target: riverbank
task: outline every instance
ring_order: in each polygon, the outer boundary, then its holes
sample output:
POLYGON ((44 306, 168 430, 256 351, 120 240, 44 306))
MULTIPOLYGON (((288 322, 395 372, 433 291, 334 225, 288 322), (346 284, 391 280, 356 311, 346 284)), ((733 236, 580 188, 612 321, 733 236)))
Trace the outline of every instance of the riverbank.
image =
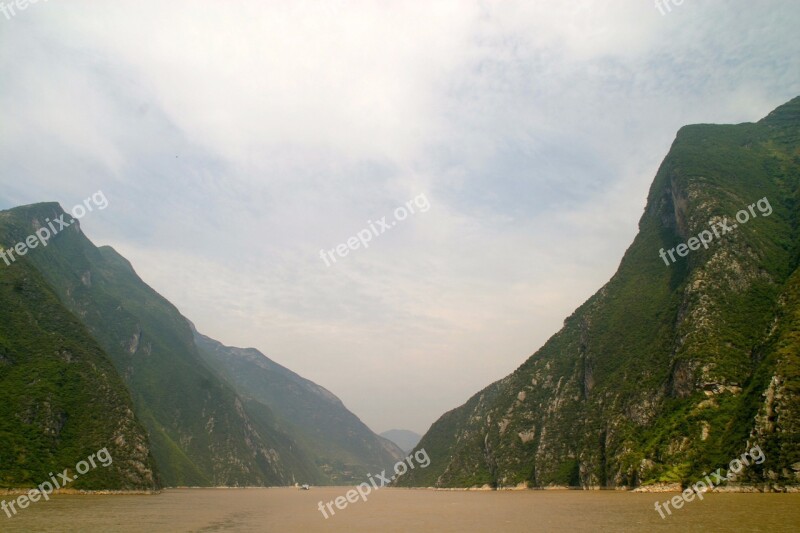
MULTIPOLYGON (((162 493, 163 489, 155 490, 92 490, 68 489, 57 489, 47 495, 90 495, 94 496, 109 495, 154 495, 162 493)), ((0 489, 0 496, 11 496, 26 495, 33 490, 39 490, 35 487, 23 488, 0 489)))
MULTIPOLYGON (((680 493, 684 490, 679 483, 658 483, 634 488, 626 487, 609 488, 605 487, 581 487, 559 486, 537 487, 526 487, 521 485, 495 488, 488 485, 477 487, 394 487, 395 490, 451 491, 458 492, 480 492, 533 491, 556 492, 560 491, 583 492, 620 492, 643 493, 680 493)), ((759 485, 737 485, 716 487, 706 492, 719 493, 800 493, 800 485, 781 486, 765 484, 759 485)))

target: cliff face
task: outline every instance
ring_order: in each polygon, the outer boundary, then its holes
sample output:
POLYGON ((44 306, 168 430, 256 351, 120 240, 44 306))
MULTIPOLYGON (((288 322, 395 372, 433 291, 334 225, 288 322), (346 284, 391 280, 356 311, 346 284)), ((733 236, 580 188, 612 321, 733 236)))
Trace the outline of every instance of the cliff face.
POLYGON ((686 482, 726 464, 757 443, 765 451, 766 462, 747 469, 740 480, 781 484, 800 482, 800 428, 798 421, 800 378, 800 292, 798 206, 800 196, 800 101, 798 97, 757 123, 731 126, 699 125, 681 129, 652 186, 638 234, 612 279, 563 323, 565 327, 511 375, 476 394, 465 405, 442 416, 419 443, 432 457, 431 467, 404 475, 400 484, 450 486, 540 486, 629 487, 651 482, 686 482))
MULTIPOLYGON (((154 462, 166 486, 275 486, 299 483, 327 484, 363 480, 367 472, 381 471, 403 455, 393 444, 374 434, 331 393, 267 359, 261 352, 226 347, 195 332, 190 322, 169 302, 140 279, 128 261, 110 247, 96 248, 83 234, 78 223, 72 223, 42 246, 16 258, 9 268, 0 263, 0 308, 5 320, 0 327, 0 390, 6 415, 0 426, 0 450, 2 480, 12 486, 39 479, 38 470, 56 467, 52 459, 75 443, 98 442, 86 455, 118 441, 119 466, 127 462, 122 479, 109 479, 95 488, 152 487, 154 462), (26 351, 30 342, 37 350, 26 351)), ((9 247, 63 216, 70 219, 56 203, 20 207, 0 213, 0 243, 9 247)))
MULTIPOLYGON (((68 468, 72 475, 78 462, 104 449, 109 453, 111 464, 94 468, 76 480, 71 488, 84 489, 151 490, 159 487, 146 432, 134 413, 130 395, 106 354, 76 317, 65 308, 37 271, 27 261, 17 261, 12 264, 0 264, 0 488, 32 487, 50 479, 50 473, 68 468)), ((0 242, 6 246, 18 242, 26 235, 11 212, 0 213, 0 242)), ((103 462, 108 464, 109 458, 102 453, 103 462)))
MULTIPOLYGON (((291 483, 293 472, 311 475, 315 470, 310 458, 295 456, 290 439, 248 415, 241 400, 232 389, 202 363, 186 320, 175 307, 148 286, 138 277, 129 263, 111 248, 97 248, 85 237, 78 223, 74 223, 51 239, 47 247, 32 250, 17 262, 36 271, 107 355, 130 392, 135 412, 147 430, 155 461, 166 485, 281 485, 291 483)), ((58 220, 64 213, 58 204, 35 204, 6 211, 7 215, 17 221, 18 241, 46 224, 46 220, 58 220)), ((83 408, 93 416, 102 418, 107 415, 90 404, 83 408)))
MULTIPOLYGON (((146 428, 156 463, 166 486, 194 485, 198 486, 287 485, 301 479, 316 483, 323 479, 310 457, 299 452, 293 440, 277 428, 267 415, 254 416, 233 388, 205 364, 199 354, 189 323, 174 306, 142 281, 127 261, 110 247, 96 248, 83 234, 78 223, 74 223, 54 237, 46 247, 31 251, 20 263, 24 262, 37 271, 67 309, 76 317, 108 356, 130 392, 136 414, 146 428)), ((44 225, 47 220, 56 220, 64 214, 59 204, 35 204, 6 211, 7 215, 18 221, 18 240, 44 225)))

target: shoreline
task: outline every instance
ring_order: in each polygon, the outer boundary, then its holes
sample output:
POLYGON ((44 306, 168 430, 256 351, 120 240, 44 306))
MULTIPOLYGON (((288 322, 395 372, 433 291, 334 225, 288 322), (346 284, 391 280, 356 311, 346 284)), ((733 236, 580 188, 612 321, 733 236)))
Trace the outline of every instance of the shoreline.
MULTIPOLYGON (((119 490, 101 489, 97 490, 71 489, 57 489, 47 495, 49 496, 54 495, 154 495, 162 493, 164 489, 142 490, 119 490)), ((34 490, 39 491, 36 486, 31 488, 12 488, 0 489, 0 496, 14 496, 25 495, 34 490)))
MULTIPOLYGON (((679 484, 655 484, 642 487, 631 488, 627 487, 608 488, 604 487, 572 487, 566 486, 528 487, 514 486, 494 488, 489 486, 477 487, 383 487, 387 489, 421 491, 460 492, 611 492, 621 492, 645 494, 654 494, 667 493, 678 494, 684 491, 679 484)), ((147 496, 158 495, 166 492, 178 490, 248 490, 285 489, 300 490, 292 486, 273 486, 265 487, 255 486, 241 487, 221 486, 211 487, 189 486, 180 486, 149 490, 114 490, 106 489, 96 490, 74 489, 56 489, 51 495, 75 495, 98 496, 116 495, 121 496, 140 495, 147 496)), ((800 485, 776 486, 763 485, 747 485, 716 487, 704 492, 717 493, 764 494, 795 494, 800 493, 800 485)), ((36 488, 7 488, 0 490, 0 496, 13 496, 26 495, 36 488)), ((343 488, 353 487, 350 485, 326 485, 322 486, 312 486, 312 489, 343 488)))
MULTIPOLYGON (((505 492, 530 491, 557 492, 561 491, 578 492, 621 492, 647 494, 668 493, 681 494, 685 489, 677 484, 663 484, 651 485, 633 488, 627 487, 579 487, 559 486, 537 487, 522 487, 514 486, 493 488, 488 486, 463 488, 459 487, 450 488, 440 487, 391 487, 396 489, 411 490, 446 491, 471 492, 505 492)), ((704 492, 717 493, 744 493, 748 494, 763 493, 785 493, 789 494, 800 493, 800 485, 772 486, 765 484, 758 485, 745 485, 716 487, 704 492)))

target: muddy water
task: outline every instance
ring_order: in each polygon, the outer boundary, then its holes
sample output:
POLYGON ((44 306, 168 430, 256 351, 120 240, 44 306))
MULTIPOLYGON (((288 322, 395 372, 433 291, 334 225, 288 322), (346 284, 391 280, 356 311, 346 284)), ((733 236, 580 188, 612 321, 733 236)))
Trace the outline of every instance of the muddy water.
POLYGON ((136 532, 140 531, 191 532, 240 531, 245 532, 374 531, 510 532, 551 531, 733 531, 800 532, 800 494, 707 494, 703 501, 694 500, 663 520, 654 509, 655 500, 666 500, 672 494, 638 494, 609 491, 524 491, 472 492, 384 489, 369 496, 366 502, 359 500, 326 519, 318 509, 319 500, 327 502, 345 494, 348 488, 314 488, 308 492, 291 489, 194 489, 170 490, 155 496, 59 496, 48 502, 40 501, 10 518, 0 513, 0 531, 136 532))

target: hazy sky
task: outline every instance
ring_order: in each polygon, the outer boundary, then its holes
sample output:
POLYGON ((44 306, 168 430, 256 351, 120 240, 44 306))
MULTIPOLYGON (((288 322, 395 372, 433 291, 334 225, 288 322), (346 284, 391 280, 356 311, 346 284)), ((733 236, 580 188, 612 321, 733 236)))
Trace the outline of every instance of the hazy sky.
POLYGON ((328 388, 376 432, 395 427, 424 432, 434 420, 488 384, 510 373, 560 328, 564 318, 609 279, 636 232, 649 186, 679 127, 687 123, 755 121, 800 92, 800 4, 795 0, 687 0, 663 14, 650 0, 454 1, 87 1, 43 0, 0 20, 0 208, 55 199, 68 208, 101 189, 110 201, 107 209, 87 215, 80 224, 94 243, 112 245, 130 260, 143 279, 171 301, 204 333, 230 345, 256 347, 274 360, 328 388), (420 194, 430 205, 329 267, 318 254, 339 244, 420 194))

